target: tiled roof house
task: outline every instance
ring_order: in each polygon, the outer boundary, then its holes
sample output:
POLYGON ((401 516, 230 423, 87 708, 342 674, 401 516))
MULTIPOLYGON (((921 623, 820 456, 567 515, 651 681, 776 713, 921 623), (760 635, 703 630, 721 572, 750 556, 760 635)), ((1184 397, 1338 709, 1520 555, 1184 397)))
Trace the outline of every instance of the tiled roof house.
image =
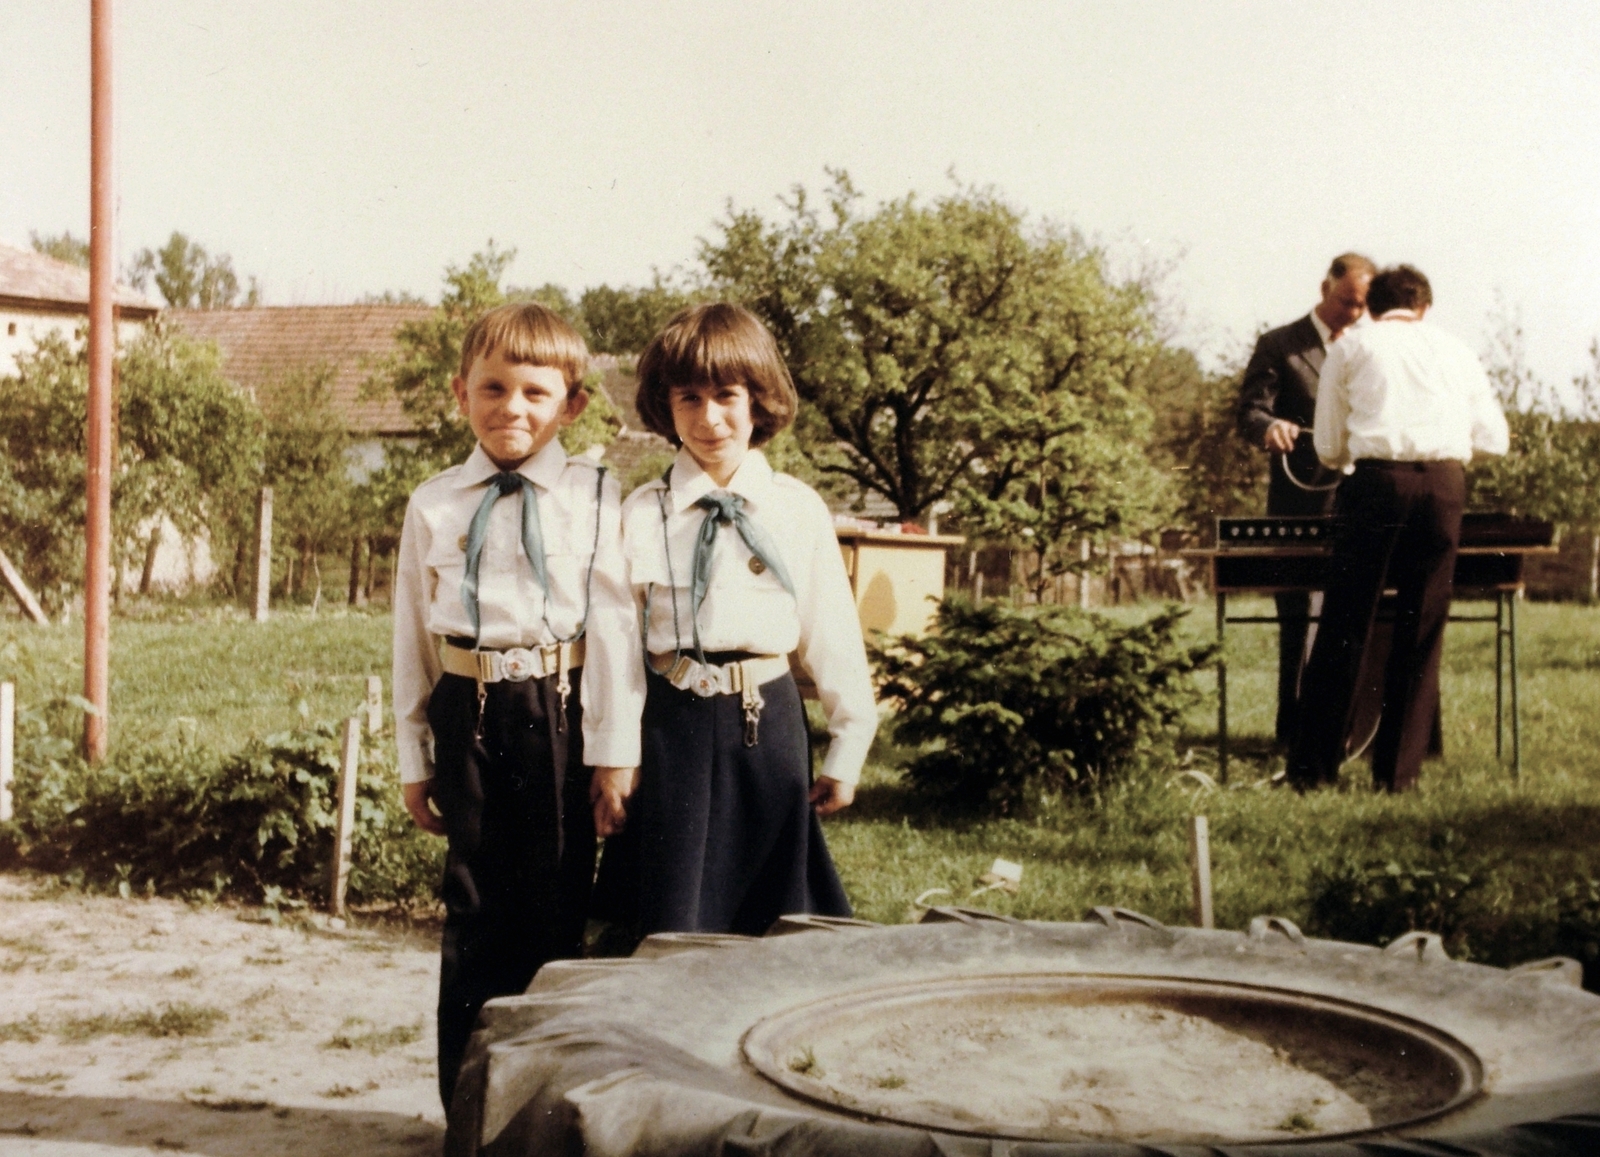
MULTIPOLYGON (((0 375, 15 371, 17 354, 31 349, 46 333, 59 333, 70 339, 77 329, 87 324, 90 280, 88 270, 34 251, 0 243, 0 375)), ((118 285, 114 305, 119 339, 130 340, 139 326, 157 314, 161 305, 130 288, 118 285)))

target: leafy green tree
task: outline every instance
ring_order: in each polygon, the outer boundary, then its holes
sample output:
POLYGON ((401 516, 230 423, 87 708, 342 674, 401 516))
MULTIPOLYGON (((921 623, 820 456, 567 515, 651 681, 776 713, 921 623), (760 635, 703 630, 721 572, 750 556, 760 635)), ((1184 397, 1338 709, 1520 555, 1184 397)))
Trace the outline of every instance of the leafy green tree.
POLYGON ((152 276, 165 302, 175 308, 220 309, 238 304, 248 307, 259 304, 261 294, 259 283, 252 277, 242 300, 240 282, 228 254, 210 255, 203 245, 174 230, 166 245, 159 250, 142 249, 134 257, 127 271, 129 281, 142 291, 152 276))
POLYGON ((88 240, 74 236, 69 230, 58 234, 43 234, 30 230, 30 244, 35 251, 65 262, 88 269, 90 262, 90 249, 88 240))
POLYGON ((254 402, 225 379, 216 346, 194 340, 159 320, 147 327, 125 352, 120 365, 118 472, 114 480, 114 540, 120 566, 136 565, 140 553, 165 521, 186 539, 208 535, 214 557, 221 558, 249 536, 254 507, 250 499, 260 481, 263 430, 261 415, 254 402))
POLYGON ((704 292, 678 285, 656 271, 649 286, 616 288, 603 285, 584 290, 579 303, 585 336, 594 351, 623 355, 640 353, 652 338, 677 311, 706 297, 704 292))
POLYGON ((937 502, 953 501, 963 526, 1030 546, 1043 563, 1068 538, 1134 530, 1153 518, 1162 483, 1141 457, 1151 415, 1132 384, 1152 345, 1147 300, 1138 284, 1113 282, 1099 253, 1074 234, 1048 224, 1034 226, 993 192, 969 187, 925 205, 910 195, 864 215, 847 174, 835 172, 824 215, 799 188, 785 204, 788 219, 772 225, 752 211, 731 211, 700 255, 713 285, 758 313, 775 334, 804 402, 797 425, 798 442, 817 470, 888 498, 904 520, 917 519, 937 502))
MULTIPOLYGON (((491 240, 485 249, 473 255, 464 266, 447 266, 441 303, 430 317, 401 325, 396 336, 398 351, 367 381, 363 391, 367 396, 395 396, 418 433, 415 447, 389 451, 396 464, 396 477, 422 477, 468 457, 475 439, 450 390, 450 383, 459 371, 461 346, 469 325, 483 312, 512 300, 536 300, 570 319, 576 309, 561 288, 549 284, 536 290, 504 290, 500 280, 516 254, 514 249, 499 250, 491 240)), ((562 435, 569 452, 580 452, 595 444, 609 444, 621 423, 595 384, 587 413, 562 435)))
MULTIPOLYGON (((215 549, 253 488, 259 461, 260 418, 253 404, 221 378, 216 350, 157 324, 148 328, 121 356, 112 497, 112 537, 115 563, 123 570, 144 550, 153 526, 169 520, 185 536, 211 531, 215 549)), ((17 373, 0 379, 0 539, 48 608, 59 610, 82 585, 87 393, 85 344, 50 334, 19 358, 17 373)))
POLYGON ((347 543, 353 528, 354 487, 349 462, 350 438, 343 418, 332 404, 331 391, 334 369, 324 365, 294 370, 264 392, 265 438, 264 482, 274 488, 274 536, 290 556, 286 594, 296 595, 308 577, 314 584, 313 605, 319 605, 322 591, 321 556, 347 543))
POLYGON ((1209 526, 1213 517, 1257 512, 1264 509, 1269 457, 1244 445, 1237 433, 1236 412, 1242 365, 1207 372, 1190 350, 1164 345, 1157 348, 1137 379, 1136 389, 1142 394, 1155 418, 1150 444, 1153 460, 1172 476, 1177 522, 1201 531, 1209 526))

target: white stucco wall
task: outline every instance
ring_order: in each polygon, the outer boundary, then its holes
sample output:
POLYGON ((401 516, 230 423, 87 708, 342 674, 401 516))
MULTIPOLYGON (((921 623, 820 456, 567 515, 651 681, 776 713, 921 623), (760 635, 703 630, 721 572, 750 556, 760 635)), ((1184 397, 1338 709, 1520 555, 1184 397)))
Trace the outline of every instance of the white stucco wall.
MULTIPOLYGON (((18 354, 32 351, 40 338, 47 334, 56 333, 71 341, 77 331, 87 327, 87 315, 56 312, 36 312, 0 305, 0 376, 15 374, 18 354)), ((144 322, 123 319, 118 324, 118 344, 125 344, 136 339, 144 322)))

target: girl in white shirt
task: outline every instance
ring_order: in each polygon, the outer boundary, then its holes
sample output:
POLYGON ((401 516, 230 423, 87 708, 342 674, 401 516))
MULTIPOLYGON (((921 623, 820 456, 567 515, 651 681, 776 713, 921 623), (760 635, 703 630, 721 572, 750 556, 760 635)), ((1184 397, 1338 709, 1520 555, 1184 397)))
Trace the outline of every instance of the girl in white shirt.
POLYGON ((637 407, 646 424, 681 448, 667 475, 636 490, 622 506, 623 550, 647 652, 636 686, 643 716, 641 768, 596 776, 593 790, 596 824, 607 842, 599 879, 598 915, 631 924, 637 932, 702 931, 760 934, 786 912, 847 916, 850 911, 817 819, 849 805, 878 722, 859 622, 829 513, 821 498, 803 482, 772 470, 759 448, 792 421, 798 399, 771 335, 750 312, 724 303, 684 310, 654 339, 639 361, 637 407), (815 682, 832 737, 827 756, 813 784, 805 713, 789 667, 790 652, 815 682))

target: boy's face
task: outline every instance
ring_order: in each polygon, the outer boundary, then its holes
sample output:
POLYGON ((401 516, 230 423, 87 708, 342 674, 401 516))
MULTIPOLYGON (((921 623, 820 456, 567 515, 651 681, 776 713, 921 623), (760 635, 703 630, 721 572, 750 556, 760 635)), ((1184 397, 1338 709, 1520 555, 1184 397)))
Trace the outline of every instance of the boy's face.
POLYGON ((561 428, 576 419, 587 405, 588 396, 580 391, 569 398, 563 373, 555 367, 511 362, 497 349, 473 362, 466 378, 455 377, 451 388, 477 439, 491 459, 503 469, 513 469, 545 447, 561 428))
POLYGON ((748 389, 742 384, 700 383, 671 387, 669 396, 675 431, 680 441, 704 470, 719 482, 725 484, 748 451, 754 429, 748 389))

